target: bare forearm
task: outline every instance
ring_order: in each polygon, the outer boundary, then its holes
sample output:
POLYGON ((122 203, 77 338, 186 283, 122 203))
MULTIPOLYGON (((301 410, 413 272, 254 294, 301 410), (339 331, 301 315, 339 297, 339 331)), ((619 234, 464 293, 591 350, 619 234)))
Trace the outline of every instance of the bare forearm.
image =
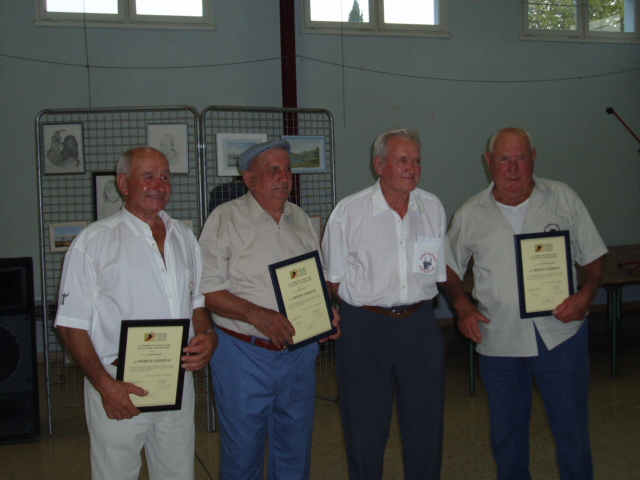
POLYGON ((552 313, 559 320, 565 323, 573 321, 580 321, 586 317, 589 308, 595 298, 597 291, 601 285, 604 275, 604 270, 605 262, 604 255, 583 267, 584 277, 583 285, 577 293, 566 298, 552 313))
POLYGON ((580 290, 580 292, 587 296, 588 304, 591 305, 595 299, 598 290, 601 286, 603 281, 606 261, 604 255, 583 267, 584 277, 584 281, 580 290))
POLYGON ((464 289, 463 284, 459 277, 451 268, 447 266, 447 281, 441 284, 445 294, 458 315, 466 309, 473 306, 467 293, 464 289))
POLYGON ((329 291, 330 296, 334 302, 338 303, 342 302, 338 294, 340 283, 336 283, 328 282, 327 280, 326 284, 329 291))
POLYGON ((197 308, 193 310, 192 322, 195 334, 203 333, 214 328, 212 320, 210 315, 205 308, 197 308))
POLYGON ((208 364, 218 344, 218 338, 213 326, 210 315, 205 308, 197 308, 193 310, 192 320, 195 336, 190 340, 189 345, 182 351, 186 354, 181 357, 182 366, 185 370, 196 371, 200 370, 208 364))
POLYGON ((477 343, 481 343, 483 339, 479 325, 481 323, 490 323, 489 319, 480 313, 471 301, 464 289, 462 282, 456 273, 449 267, 447 267, 447 280, 443 285, 444 290, 456 313, 458 326, 461 332, 468 338, 477 343))
POLYGON ((205 295, 205 305, 208 310, 217 315, 230 319, 242 321, 251 324, 251 318, 262 310, 268 310, 247 300, 241 298, 231 293, 227 290, 212 292, 205 295))

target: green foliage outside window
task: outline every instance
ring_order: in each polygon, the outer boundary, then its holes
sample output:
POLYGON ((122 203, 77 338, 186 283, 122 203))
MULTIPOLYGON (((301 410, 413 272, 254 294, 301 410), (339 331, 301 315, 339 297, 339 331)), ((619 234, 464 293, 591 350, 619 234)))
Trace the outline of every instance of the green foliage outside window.
MULTIPOLYGON (((528 9, 528 23, 529 29, 546 30, 577 30, 577 0, 539 0, 535 2, 529 2, 528 9)), ((624 0, 588 0, 588 10, 589 30, 596 31, 624 31, 624 0)))
POLYGON ((348 22, 363 22, 363 15, 360 9, 360 6, 357 0, 354 0, 354 2, 348 18, 348 22))

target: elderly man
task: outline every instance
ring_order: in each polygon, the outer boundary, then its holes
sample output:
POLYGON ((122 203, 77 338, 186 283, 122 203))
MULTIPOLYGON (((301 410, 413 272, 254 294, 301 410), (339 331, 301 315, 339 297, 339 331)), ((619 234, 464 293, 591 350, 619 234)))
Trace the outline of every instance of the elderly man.
MULTIPOLYGON (((477 343, 481 372, 488 395, 491 419, 491 441, 500 479, 529 479, 529 429, 534 376, 544 402, 557 447, 557 458, 562 479, 591 479, 593 474, 588 426, 589 367, 586 314, 602 281, 606 248, 583 204, 575 193, 563 183, 538 178, 533 174, 536 151, 527 132, 516 128, 505 128, 492 135, 485 158, 493 180, 489 187, 465 203, 456 214, 449 229, 448 274, 445 290, 457 314, 459 327, 463 334, 477 343), (514 234, 548 232, 555 230, 569 231, 571 265, 577 262, 584 267, 584 280, 580 290, 564 299, 548 317, 520 318, 514 234), (463 290, 461 280, 472 257, 474 278, 473 297, 478 301, 478 309, 473 305, 463 290)), ((575 285, 576 273, 573 267, 572 273, 575 285)))
POLYGON ((217 337, 204 306, 204 298, 198 293, 201 271, 199 247, 193 234, 182 222, 172 220, 163 210, 169 201, 171 190, 169 166, 165 157, 153 148, 139 147, 127 151, 117 162, 118 185, 127 202, 118 213, 90 225, 76 238, 66 255, 61 282, 56 325, 65 345, 85 374, 85 408, 90 440, 92 479, 137 479, 141 465, 140 449, 145 447, 150 478, 154 480, 194 479, 194 392, 191 372, 205 368, 217 344, 217 337), (191 317, 190 340, 181 359, 185 374, 182 406, 180 410, 142 413, 132 402, 130 395, 146 396, 148 392, 133 384, 115 380, 121 320, 175 319, 191 317))
POLYGON ((268 479, 304 479, 309 477, 315 394, 315 361, 318 351, 317 342, 291 351, 285 349, 296 332, 290 321, 278 311, 277 302, 267 266, 271 264, 319 249, 317 237, 309 217, 298 207, 288 202, 292 181, 289 143, 284 140, 256 144, 240 155, 238 165, 249 192, 214 209, 204 226, 200 239, 203 259, 203 276, 201 290, 205 297, 206 306, 213 314, 220 342, 211 364, 221 433, 221 480, 263 480, 265 449, 267 437, 269 445, 268 479))
POLYGON ((342 337, 337 341, 338 381, 350 479, 382 479, 384 451, 388 437, 395 390, 397 402, 406 479, 436 479, 440 477, 442 450, 444 393, 443 338, 433 311, 432 299, 437 295, 436 282, 446 280, 445 245, 446 218, 442 203, 432 194, 416 188, 421 174, 420 142, 416 132, 405 129, 392 129, 381 134, 374 143, 374 167, 380 178, 374 185, 342 200, 334 210, 328 222, 322 244, 326 279, 341 301, 342 337))

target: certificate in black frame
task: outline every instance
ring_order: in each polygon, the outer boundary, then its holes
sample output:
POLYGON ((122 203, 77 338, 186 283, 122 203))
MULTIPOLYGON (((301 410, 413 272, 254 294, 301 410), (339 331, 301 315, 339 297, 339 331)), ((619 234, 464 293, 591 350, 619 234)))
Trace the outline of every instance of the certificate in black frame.
MULTIPOLYGON (((182 330, 179 349, 173 348, 167 353, 172 356, 172 360, 177 360, 178 364, 180 363, 180 358, 183 354, 183 349, 187 346, 190 324, 190 319, 154 319, 152 320, 122 320, 121 325, 121 331, 119 345, 118 361, 116 379, 120 381, 124 381, 125 368, 127 360, 127 346, 130 329, 136 328, 155 329, 157 330, 166 327, 182 327, 182 330)), ((153 405, 136 407, 142 412, 151 412, 177 410, 181 410, 182 402, 185 370, 179 365, 177 375, 178 375, 175 396, 175 402, 171 404, 153 405)))
POLYGON ((321 285, 322 293, 327 311, 328 317, 329 328, 316 335, 295 343, 288 345, 288 349, 292 351, 337 333, 337 328, 332 324, 333 316, 330 299, 327 288, 318 251, 316 250, 279 262, 269 265, 269 269, 274 288, 279 310, 284 316, 288 318, 287 307, 277 275, 279 270, 286 268, 289 269, 299 263, 312 259, 314 260, 315 270, 311 273, 317 276, 321 285))
MULTIPOLYGON (((563 246, 564 260, 559 258, 555 261, 550 263, 550 268, 556 269, 560 266, 565 268, 566 275, 567 297, 574 293, 573 273, 572 264, 570 242, 570 234, 568 230, 556 231, 514 235, 517 273, 518 293, 519 298, 520 316, 524 319, 551 315, 555 307, 550 309, 536 310, 531 309, 527 304, 526 294, 527 288, 524 272, 523 259, 523 255, 522 242, 528 240, 542 240, 560 237, 562 238, 561 245, 563 246)), ((544 243, 537 243, 536 248, 546 248, 544 243)))

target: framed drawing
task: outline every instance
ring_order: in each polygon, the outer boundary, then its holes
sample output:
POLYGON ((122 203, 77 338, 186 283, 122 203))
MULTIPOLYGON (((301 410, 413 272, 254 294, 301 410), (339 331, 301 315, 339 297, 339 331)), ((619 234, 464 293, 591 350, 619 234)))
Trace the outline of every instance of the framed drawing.
POLYGON ((61 252, 66 252, 74 239, 86 226, 86 222, 75 222, 71 223, 49 224, 49 232, 50 250, 52 253, 61 252))
POLYGON ((64 174, 85 173, 83 142, 83 125, 79 123, 77 124, 42 124, 42 136, 44 143, 44 149, 42 156, 44 164, 44 172, 46 175, 53 174, 64 174))
POLYGON ((324 136, 283 136, 282 138, 290 143, 291 147, 290 157, 292 165, 292 169, 293 173, 304 173, 325 172, 326 168, 325 151, 325 141, 324 136))
POLYGON ((123 199, 117 186, 117 175, 112 172, 92 172, 93 188, 93 208, 94 220, 100 220, 114 214, 119 211, 123 204, 123 199))
POLYGON ((238 176, 238 156, 248 148, 258 143, 267 142, 267 134, 218 133, 216 135, 217 157, 217 176, 238 176))
POLYGON ((185 122, 184 124, 147 124, 147 141, 148 145, 159 150, 164 154, 168 161, 170 166, 170 170, 172 174, 188 174, 188 126, 185 122))

